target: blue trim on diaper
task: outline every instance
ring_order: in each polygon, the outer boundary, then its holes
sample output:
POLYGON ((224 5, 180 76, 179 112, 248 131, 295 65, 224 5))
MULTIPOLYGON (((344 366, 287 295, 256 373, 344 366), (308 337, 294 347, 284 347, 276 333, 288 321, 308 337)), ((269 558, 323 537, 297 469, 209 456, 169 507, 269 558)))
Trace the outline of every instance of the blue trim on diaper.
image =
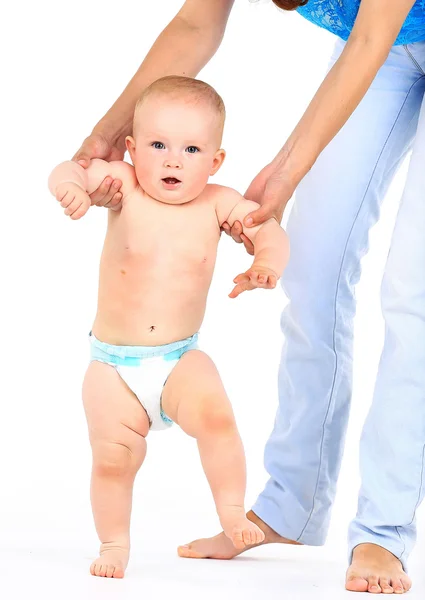
POLYGON ((118 346, 99 341, 90 331, 90 338, 92 349, 92 359, 115 365, 124 366, 140 366, 141 359, 159 356, 163 356, 165 360, 178 360, 183 354, 187 350, 187 346, 196 344, 198 337, 198 333, 183 340, 159 346, 118 346))
POLYGON ((174 423, 165 413, 161 407, 160 413, 161 419, 167 424, 171 425, 174 423))
POLYGON ((164 355, 164 360, 167 361, 179 360, 185 352, 186 351, 186 347, 184 347, 164 355))

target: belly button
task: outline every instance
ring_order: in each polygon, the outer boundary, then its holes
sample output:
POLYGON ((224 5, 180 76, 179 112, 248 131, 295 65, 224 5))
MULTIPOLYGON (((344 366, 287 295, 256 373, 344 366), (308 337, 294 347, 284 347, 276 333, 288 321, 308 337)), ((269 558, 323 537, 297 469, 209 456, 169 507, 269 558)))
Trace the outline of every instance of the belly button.
POLYGON ((125 275, 126 273, 127 272, 123 269, 121 269, 121 274, 125 275))

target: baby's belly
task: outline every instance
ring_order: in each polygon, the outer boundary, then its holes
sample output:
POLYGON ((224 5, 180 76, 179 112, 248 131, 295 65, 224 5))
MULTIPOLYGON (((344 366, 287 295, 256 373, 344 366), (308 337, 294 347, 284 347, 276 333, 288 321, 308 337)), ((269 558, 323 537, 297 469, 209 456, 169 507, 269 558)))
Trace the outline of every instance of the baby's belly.
POLYGON ((101 260, 99 286, 98 309, 93 328, 94 335, 103 342, 119 345, 147 345, 152 346, 166 344, 189 337, 200 329, 204 316, 208 291, 211 282, 215 259, 215 251, 188 260, 187 256, 169 255, 158 260, 147 255, 126 256, 125 254, 117 258, 115 254, 104 250, 101 260))

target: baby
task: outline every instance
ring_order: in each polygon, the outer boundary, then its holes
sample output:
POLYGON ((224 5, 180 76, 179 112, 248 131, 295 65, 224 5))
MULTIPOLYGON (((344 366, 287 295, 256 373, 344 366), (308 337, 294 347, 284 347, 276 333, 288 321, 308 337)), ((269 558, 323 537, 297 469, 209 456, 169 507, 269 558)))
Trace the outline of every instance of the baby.
MULTIPOLYGON (((225 116, 224 105, 219 95, 206 83, 185 77, 169 76, 156 81, 144 91, 135 108, 133 135, 125 139, 134 166, 122 161, 106 162, 95 158, 86 170, 70 160, 55 167, 49 179, 49 189, 72 219, 80 219, 92 204, 89 196, 107 175, 122 180, 122 202, 108 211, 108 227, 100 264, 98 308, 90 336, 91 359, 83 384, 83 397, 93 456, 91 499, 96 528, 101 541, 100 556, 91 566, 92 575, 122 578, 129 560, 132 493, 135 476, 145 457, 147 432, 169 428, 174 422, 197 441, 203 467, 213 495, 219 519, 225 533, 238 550, 261 542, 265 534, 245 516, 244 502, 246 479, 244 451, 231 406, 214 363, 197 345, 198 332, 202 323, 214 267, 222 223, 240 221, 259 205, 245 199, 233 189, 207 183, 223 163, 225 152, 220 148, 225 116)), ((251 269, 237 277, 230 298, 255 288, 274 288, 288 260, 289 247, 286 235, 274 218, 261 225, 244 231, 254 245, 255 255, 251 269)))

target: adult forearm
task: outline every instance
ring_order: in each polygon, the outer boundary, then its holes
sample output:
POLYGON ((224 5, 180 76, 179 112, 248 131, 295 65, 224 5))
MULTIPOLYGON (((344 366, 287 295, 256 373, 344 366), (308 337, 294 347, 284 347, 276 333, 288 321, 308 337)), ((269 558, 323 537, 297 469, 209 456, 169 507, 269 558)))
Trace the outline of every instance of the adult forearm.
POLYGON ((311 168, 322 151, 343 126, 354 111, 366 93, 378 71, 386 59, 389 49, 369 39, 351 39, 347 44, 342 54, 328 74, 296 127, 286 143, 275 159, 275 164, 280 177, 288 182, 293 191, 304 176, 311 168))
POLYGON ((177 15, 159 36, 136 73, 118 99, 95 127, 95 131, 114 141, 131 134, 134 109, 138 98, 143 90, 151 83, 160 77, 173 74, 194 77, 212 57, 220 44, 223 32, 216 28, 206 29, 196 27, 177 15))

